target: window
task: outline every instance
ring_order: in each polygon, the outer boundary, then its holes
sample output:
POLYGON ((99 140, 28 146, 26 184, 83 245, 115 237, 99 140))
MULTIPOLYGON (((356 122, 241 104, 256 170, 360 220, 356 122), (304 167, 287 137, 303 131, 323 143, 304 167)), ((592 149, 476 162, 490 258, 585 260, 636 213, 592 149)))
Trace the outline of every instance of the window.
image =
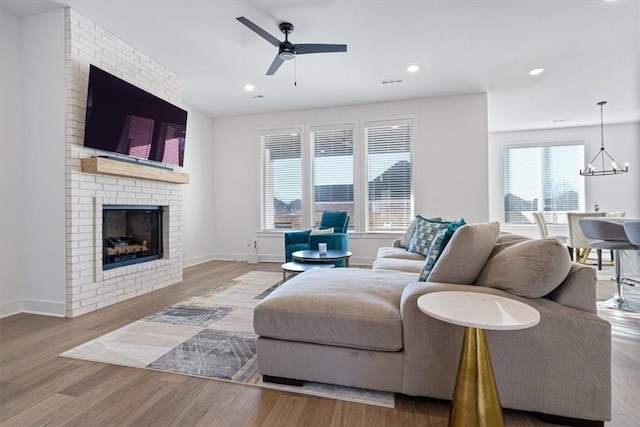
POLYGON ((261 133, 262 161, 262 217, 263 223, 262 228, 266 230, 282 228, 301 228, 302 222, 301 207, 302 191, 302 172, 301 133, 299 129, 268 132, 261 133))
POLYGON ((367 231, 392 230, 405 230, 413 217, 412 200, 411 122, 406 121, 399 123, 369 123, 365 125, 365 135, 367 170, 367 231))
POLYGON ((584 180, 578 171, 583 167, 584 157, 584 145, 550 145, 549 146, 505 147, 503 153, 504 175, 504 200, 505 222, 515 224, 526 224, 534 222, 530 213, 534 211, 544 211, 547 223, 567 223, 565 212, 570 211, 584 211, 585 201, 584 180))
POLYGON ((262 217, 262 230, 293 229, 305 229, 319 225, 323 211, 346 211, 350 218, 349 229, 357 232, 404 231, 413 217, 412 176, 412 119, 395 119, 386 121, 364 122, 360 125, 351 122, 319 126, 305 125, 307 130, 303 135, 302 128, 260 131, 262 164, 261 179, 262 217))
POLYGON ((312 129, 311 138, 313 145, 313 180, 314 196, 313 221, 315 226, 319 226, 323 211, 346 211, 350 218, 349 226, 352 230, 356 224, 354 212, 354 168, 353 145, 353 129, 351 125, 343 129, 335 127, 328 129, 312 129))

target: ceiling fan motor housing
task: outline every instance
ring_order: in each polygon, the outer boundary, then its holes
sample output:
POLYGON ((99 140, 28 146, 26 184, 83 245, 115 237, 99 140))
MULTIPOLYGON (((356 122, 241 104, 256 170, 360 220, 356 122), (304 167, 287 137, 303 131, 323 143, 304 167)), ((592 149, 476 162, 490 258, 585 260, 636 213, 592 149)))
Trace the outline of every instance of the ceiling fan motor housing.
POLYGON ((279 57, 284 60, 290 60, 294 58, 295 56, 295 46, 291 43, 287 41, 280 43, 279 50, 279 57))

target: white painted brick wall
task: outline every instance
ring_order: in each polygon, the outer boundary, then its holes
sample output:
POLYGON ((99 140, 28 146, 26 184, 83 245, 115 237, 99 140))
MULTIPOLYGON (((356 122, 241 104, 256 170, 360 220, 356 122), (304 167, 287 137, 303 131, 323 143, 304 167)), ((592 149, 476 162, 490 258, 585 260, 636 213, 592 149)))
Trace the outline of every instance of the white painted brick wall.
POLYGON ((103 153, 83 146, 86 98, 90 63, 170 102, 179 105, 181 78, 163 66, 74 10, 66 9, 65 23, 66 27, 66 149, 67 317, 74 317, 182 281, 182 243, 181 210, 182 194, 180 186, 136 179, 87 174, 80 171, 80 159, 103 153), (163 206, 163 237, 164 259, 102 271, 102 208, 103 204, 150 205, 163 206))

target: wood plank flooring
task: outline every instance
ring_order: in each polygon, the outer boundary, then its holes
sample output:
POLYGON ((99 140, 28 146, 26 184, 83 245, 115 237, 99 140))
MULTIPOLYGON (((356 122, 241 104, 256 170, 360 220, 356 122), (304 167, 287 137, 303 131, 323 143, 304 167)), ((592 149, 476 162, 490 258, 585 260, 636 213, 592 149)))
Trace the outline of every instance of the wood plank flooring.
MULTIPOLYGON (((65 319, 25 314, 0 319, 0 426, 245 426, 446 426, 450 402, 397 395, 396 409, 390 409, 282 392, 257 387, 167 373, 117 366, 58 357, 64 351, 123 326, 208 288, 225 283, 231 279, 253 270, 280 271, 279 264, 262 263, 255 265, 225 261, 214 261, 185 269, 184 282, 72 319, 65 319)), ((601 314, 613 323, 613 421, 605 424, 612 427, 640 426, 640 317, 608 312, 601 314)), ((505 419, 507 426, 546 426, 533 414, 506 410, 505 419)))

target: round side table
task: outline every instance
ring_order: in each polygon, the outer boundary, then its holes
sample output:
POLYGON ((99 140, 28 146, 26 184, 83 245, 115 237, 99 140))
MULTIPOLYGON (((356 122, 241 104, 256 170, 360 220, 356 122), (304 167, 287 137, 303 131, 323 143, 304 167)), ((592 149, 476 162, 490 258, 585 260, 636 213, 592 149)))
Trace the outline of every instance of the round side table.
POLYGON ((540 316, 537 310, 525 304, 508 298, 489 294, 459 291, 443 291, 426 294, 418 298, 417 304, 420 310, 430 316, 442 321, 465 327, 464 337, 449 419, 449 426, 504 426, 504 422, 484 329, 495 330, 515 330, 529 328, 539 323, 540 316))

